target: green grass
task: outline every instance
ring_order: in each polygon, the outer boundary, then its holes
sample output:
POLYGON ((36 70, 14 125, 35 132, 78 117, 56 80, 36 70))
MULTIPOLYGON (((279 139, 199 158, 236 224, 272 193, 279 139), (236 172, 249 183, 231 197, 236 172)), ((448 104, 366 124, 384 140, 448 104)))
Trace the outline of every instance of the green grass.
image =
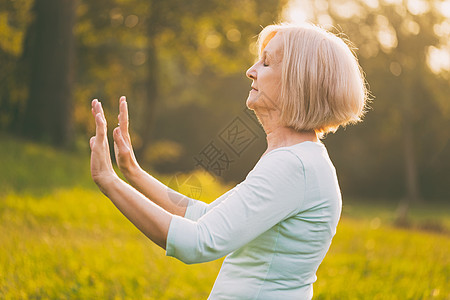
MULTIPOLYGON (((2 148, 1 165, 8 165, 10 176, 5 175, 2 168, 0 186, 9 186, 8 190, 0 194, 0 299, 206 299, 217 275, 223 259, 198 265, 186 265, 176 259, 165 256, 164 250, 155 245, 134 227, 115 207, 111 202, 92 186, 84 168, 88 168, 88 155, 60 153, 48 148, 33 144, 32 155, 27 152, 28 143, 19 143, 11 139, 7 141, 14 154, 22 158, 14 162, 2 148), (28 155, 41 158, 41 162, 34 162, 28 155), (38 187, 43 183, 45 188, 38 187)), ((448 282, 450 277, 450 237, 446 230, 437 232, 420 229, 420 225, 409 228, 397 228, 391 225, 395 214, 395 204, 378 201, 374 204, 344 199, 344 207, 341 221, 331 247, 317 274, 318 279, 314 286, 314 299, 450 299, 450 290, 448 282)), ((432 220, 448 230, 448 205, 415 205, 411 214, 414 225, 432 220)), ((197 172, 203 188, 201 199, 208 203, 227 189, 197 172)), ((165 183, 171 178, 164 178, 165 183)))
POLYGON ((11 192, 25 194, 43 195, 51 192, 55 187, 60 188, 66 187, 67 188, 77 186, 94 190, 95 185, 90 178, 89 171, 89 154, 86 150, 74 153, 58 151, 51 147, 34 143, 21 141, 0 133, 0 195, 6 195, 11 192))
POLYGON ((0 298, 22 299, 20 298, 87 299, 97 298, 102 299, 124 298, 133 299, 198 299, 205 298, 220 266, 219 262, 203 265, 187 266, 172 258, 166 257, 163 250, 151 242, 128 222, 108 200, 98 192, 74 189, 55 192, 51 195, 39 198, 10 195, 4 198, 1 203, 1 211, 0 238, 2 246, 0 250, 0 286, 0 298))

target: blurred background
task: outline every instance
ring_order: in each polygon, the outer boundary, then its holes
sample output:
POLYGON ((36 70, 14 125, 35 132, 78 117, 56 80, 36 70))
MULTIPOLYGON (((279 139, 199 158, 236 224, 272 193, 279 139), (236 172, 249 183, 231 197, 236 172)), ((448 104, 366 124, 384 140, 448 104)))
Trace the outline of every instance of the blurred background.
POLYGON ((213 261, 208 267, 188 266, 164 257, 163 251, 144 239, 105 199, 101 199, 89 177, 89 138, 95 131, 89 104, 94 97, 101 100, 106 111, 110 133, 116 124, 119 96, 127 95, 133 143, 141 165, 157 178, 181 191, 184 184, 188 195, 209 202, 235 184, 243 180, 265 149, 265 135, 252 113, 245 105, 251 82, 244 73, 256 60, 256 38, 262 27, 280 21, 316 23, 350 41, 364 71, 373 100, 363 123, 338 130, 323 140, 337 169, 344 205, 342 228, 318 274, 316 299, 449 299, 449 256, 444 249, 450 249, 450 1, 432 0, 278 0, 194 0, 190 1, 120 0, 5 0, 0 3, 0 245, 0 298, 97 298, 201 299, 207 297, 220 265, 213 261), (364 283, 352 292, 345 289, 351 281, 364 283), (387 280, 397 281, 397 285, 383 292, 387 280), (147 261, 147 255, 160 256, 152 262, 147 261), (408 261, 422 261, 416 269, 408 261), (130 252, 137 253, 134 260, 128 258, 130 252), (192 186, 197 188, 195 194, 189 194, 192 186))

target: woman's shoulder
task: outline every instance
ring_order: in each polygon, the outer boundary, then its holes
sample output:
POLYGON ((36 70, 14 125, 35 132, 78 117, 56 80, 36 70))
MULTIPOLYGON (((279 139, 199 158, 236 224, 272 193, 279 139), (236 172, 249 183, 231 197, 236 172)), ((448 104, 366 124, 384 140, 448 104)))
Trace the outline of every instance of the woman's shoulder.
POLYGON ((286 167, 287 166, 291 166, 295 168, 301 166, 304 172, 310 174, 320 172, 334 171, 334 166, 329 156, 325 145, 320 142, 304 142, 286 147, 280 147, 275 149, 264 155, 260 161, 263 164, 275 166, 278 165, 286 167))

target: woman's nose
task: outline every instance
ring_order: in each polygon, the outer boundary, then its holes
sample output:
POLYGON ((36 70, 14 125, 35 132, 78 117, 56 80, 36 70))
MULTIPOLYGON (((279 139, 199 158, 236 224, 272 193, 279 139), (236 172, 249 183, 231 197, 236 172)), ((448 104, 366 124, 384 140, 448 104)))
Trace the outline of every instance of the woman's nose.
POLYGON ((246 72, 246 76, 251 79, 255 80, 256 78, 256 72, 255 65, 257 64, 255 64, 249 68, 246 72))

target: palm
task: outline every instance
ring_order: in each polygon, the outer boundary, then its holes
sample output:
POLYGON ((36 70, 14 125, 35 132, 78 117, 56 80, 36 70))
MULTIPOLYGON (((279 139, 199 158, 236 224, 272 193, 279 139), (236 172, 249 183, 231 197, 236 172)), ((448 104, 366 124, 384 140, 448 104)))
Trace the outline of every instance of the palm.
POLYGON ((91 175, 95 182, 99 183, 102 179, 106 177, 114 174, 110 157, 109 147, 107 137, 107 126, 106 121, 103 110, 101 104, 96 100, 92 100, 92 112, 95 119, 96 127, 96 135, 90 139, 91 157, 91 175))
POLYGON ((120 170, 123 172, 126 172, 138 166, 138 164, 133 151, 131 140, 129 133, 129 127, 128 108, 127 103, 125 97, 121 97, 119 104, 119 125, 114 131, 114 142, 115 158, 120 170))

